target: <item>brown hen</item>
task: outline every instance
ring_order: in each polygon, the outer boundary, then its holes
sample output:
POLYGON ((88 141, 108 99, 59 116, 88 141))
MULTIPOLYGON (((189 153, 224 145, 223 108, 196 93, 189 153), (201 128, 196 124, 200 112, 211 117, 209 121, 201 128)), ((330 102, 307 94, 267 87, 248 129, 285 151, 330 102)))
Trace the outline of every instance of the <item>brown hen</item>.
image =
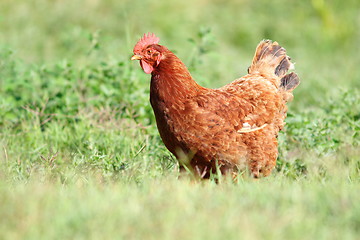
POLYGON ((145 73, 152 74, 150 88, 150 100, 156 119, 158 129, 161 137, 166 147, 180 161, 181 169, 185 166, 189 168, 200 177, 207 178, 218 169, 224 174, 229 173, 236 173, 243 169, 248 168, 254 177, 266 176, 270 174, 275 165, 278 154, 278 145, 277 140, 278 132, 283 128, 287 110, 286 103, 293 98, 292 91, 299 85, 299 78, 294 72, 287 74, 288 70, 293 66, 285 50, 275 42, 268 40, 261 41, 257 48, 251 65, 248 69, 248 74, 218 89, 208 89, 197 84, 182 61, 164 46, 158 44, 159 40, 155 35, 149 33, 139 40, 134 48, 132 60, 140 60, 140 64, 145 73))

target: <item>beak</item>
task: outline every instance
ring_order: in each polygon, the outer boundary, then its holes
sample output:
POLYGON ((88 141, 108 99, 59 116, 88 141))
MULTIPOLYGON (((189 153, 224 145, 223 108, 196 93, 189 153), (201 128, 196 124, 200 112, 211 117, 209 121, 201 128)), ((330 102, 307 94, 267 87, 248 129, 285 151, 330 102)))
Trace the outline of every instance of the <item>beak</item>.
POLYGON ((140 55, 136 55, 136 54, 132 56, 131 59, 132 60, 141 60, 142 58, 142 56, 140 55))

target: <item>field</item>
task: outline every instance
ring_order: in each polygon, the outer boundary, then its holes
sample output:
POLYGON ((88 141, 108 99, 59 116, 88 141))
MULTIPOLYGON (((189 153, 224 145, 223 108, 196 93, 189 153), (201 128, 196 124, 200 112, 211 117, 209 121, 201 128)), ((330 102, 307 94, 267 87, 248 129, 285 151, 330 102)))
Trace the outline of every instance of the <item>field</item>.
POLYGON ((39 0, 17 1, 1 0, 0 8, 0 239, 357 239, 360 235, 360 57, 359 51, 360 29, 359 1, 322 0, 290 1, 211 0, 189 1, 111 0, 61 1, 39 0), (274 39, 284 46, 296 64, 296 70, 302 81, 294 93, 294 100, 290 105, 286 128, 279 136, 279 154, 277 166, 270 177, 258 180, 251 179, 246 172, 236 183, 222 177, 217 185, 214 180, 196 182, 185 176, 179 178, 177 162, 165 148, 158 134, 149 99, 149 75, 144 74, 138 64, 130 61, 134 44, 144 32, 154 32, 161 38, 161 42, 178 55, 189 68, 194 78, 203 86, 217 88, 246 73, 258 42, 263 39, 274 39))

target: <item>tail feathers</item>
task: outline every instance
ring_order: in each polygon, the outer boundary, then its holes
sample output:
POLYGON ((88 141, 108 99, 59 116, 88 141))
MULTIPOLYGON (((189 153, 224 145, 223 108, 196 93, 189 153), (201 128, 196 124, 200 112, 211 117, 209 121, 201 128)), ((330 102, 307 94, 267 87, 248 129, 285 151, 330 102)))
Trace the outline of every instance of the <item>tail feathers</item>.
POLYGON ((249 74, 256 72, 268 74, 274 74, 282 78, 287 73, 289 69, 292 69, 294 65, 290 62, 290 57, 286 55, 286 50, 282 47, 276 42, 273 42, 269 40, 263 40, 257 47, 252 63, 248 70, 249 74))
POLYGON ((293 91, 300 83, 300 82, 299 78, 297 74, 293 72, 289 73, 291 74, 288 74, 281 78, 281 80, 280 87, 284 88, 287 91, 293 91))
POLYGON ((294 69, 294 64, 290 62, 291 58, 289 56, 285 56, 281 61, 277 67, 275 69, 275 74, 278 76, 284 76, 290 69, 294 69))

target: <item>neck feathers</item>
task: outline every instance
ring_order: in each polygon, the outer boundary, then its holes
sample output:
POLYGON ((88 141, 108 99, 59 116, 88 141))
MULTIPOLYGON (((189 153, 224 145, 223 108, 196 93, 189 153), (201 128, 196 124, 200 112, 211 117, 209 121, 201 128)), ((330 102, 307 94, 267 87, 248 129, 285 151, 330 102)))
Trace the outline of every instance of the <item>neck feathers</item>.
POLYGON ((155 98, 165 102, 172 101, 181 101, 197 94, 204 89, 194 81, 190 73, 186 67, 184 63, 171 52, 167 51, 164 56, 160 63, 154 70, 152 74, 151 83, 151 99, 155 98))

